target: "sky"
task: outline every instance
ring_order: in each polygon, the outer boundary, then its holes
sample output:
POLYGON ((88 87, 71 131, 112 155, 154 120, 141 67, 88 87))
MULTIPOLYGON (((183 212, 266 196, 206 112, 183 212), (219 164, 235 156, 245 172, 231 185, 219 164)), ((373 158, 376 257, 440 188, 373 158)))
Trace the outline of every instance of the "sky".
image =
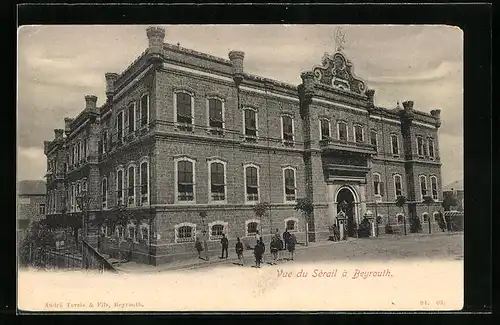
MULTIPOLYGON (((18 29, 17 167, 18 180, 31 179, 43 179, 46 169, 43 141, 54 139, 54 129, 64 128, 64 117, 76 117, 85 106, 84 95, 91 94, 98 96, 98 106, 105 102, 105 72, 120 73, 147 48, 146 25, 48 25, 43 26, 23 26, 18 29)), ((344 53, 353 64, 355 74, 366 82, 367 86, 375 90, 375 105, 393 109, 399 101, 414 100, 414 109, 426 112, 435 109, 441 109, 442 124, 439 130, 439 147, 441 155, 443 185, 463 179, 463 34, 459 27, 436 25, 340 25, 345 35, 344 53)), ((335 30, 338 25, 163 25, 166 31, 165 42, 224 58, 231 49, 245 51, 244 68, 245 72, 297 85, 301 83, 300 73, 320 63, 324 53, 335 53, 335 30)))

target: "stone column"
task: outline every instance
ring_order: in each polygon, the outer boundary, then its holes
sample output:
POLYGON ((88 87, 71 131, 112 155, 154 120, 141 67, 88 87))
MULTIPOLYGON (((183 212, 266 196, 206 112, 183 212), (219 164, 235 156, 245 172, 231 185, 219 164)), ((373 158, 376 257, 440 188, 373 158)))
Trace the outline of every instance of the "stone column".
POLYGON ((360 207, 361 209, 360 214, 360 218, 365 215, 366 211, 366 185, 364 182, 362 185, 361 183, 359 187, 360 195, 360 207))
POLYGON ((335 195, 334 189, 334 185, 330 184, 327 185, 328 191, 328 214, 331 225, 336 224, 336 208, 335 199, 334 195, 335 195))

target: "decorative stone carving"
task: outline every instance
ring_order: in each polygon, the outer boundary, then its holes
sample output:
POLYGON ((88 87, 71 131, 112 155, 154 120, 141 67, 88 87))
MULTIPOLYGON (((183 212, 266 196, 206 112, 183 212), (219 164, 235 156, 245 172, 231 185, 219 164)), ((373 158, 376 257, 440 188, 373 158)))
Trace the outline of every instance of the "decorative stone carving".
POLYGON ((354 69, 352 63, 348 60, 346 58, 343 53, 339 52, 332 55, 326 53, 323 57, 321 66, 314 66, 312 70, 316 81, 329 86, 363 95, 365 94, 366 88, 364 81, 354 75, 354 69))

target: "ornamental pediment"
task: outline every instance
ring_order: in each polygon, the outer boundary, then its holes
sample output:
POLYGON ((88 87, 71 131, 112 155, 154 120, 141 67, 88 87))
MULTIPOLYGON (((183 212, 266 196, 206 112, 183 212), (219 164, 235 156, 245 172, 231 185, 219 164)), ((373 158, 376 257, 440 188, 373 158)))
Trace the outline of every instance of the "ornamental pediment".
POLYGON ((365 82, 354 75, 354 69, 352 64, 341 52, 337 52, 332 55, 327 53, 323 56, 321 65, 314 66, 312 70, 316 82, 334 88, 352 92, 359 94, 364 95, 366 88, 365 82))

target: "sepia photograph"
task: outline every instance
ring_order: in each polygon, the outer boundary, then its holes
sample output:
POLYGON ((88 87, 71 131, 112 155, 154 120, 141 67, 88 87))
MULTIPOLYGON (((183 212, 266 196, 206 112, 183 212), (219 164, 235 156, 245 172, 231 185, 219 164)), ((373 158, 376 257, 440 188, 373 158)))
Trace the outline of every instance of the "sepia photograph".
POLYGON ((144 311, 450 311, 464 308, 463 33, 459 27, 444 25, 268 25, 27 25, 18 27, 17 78, 17 302, 19 311, 69 312, 144 311))

